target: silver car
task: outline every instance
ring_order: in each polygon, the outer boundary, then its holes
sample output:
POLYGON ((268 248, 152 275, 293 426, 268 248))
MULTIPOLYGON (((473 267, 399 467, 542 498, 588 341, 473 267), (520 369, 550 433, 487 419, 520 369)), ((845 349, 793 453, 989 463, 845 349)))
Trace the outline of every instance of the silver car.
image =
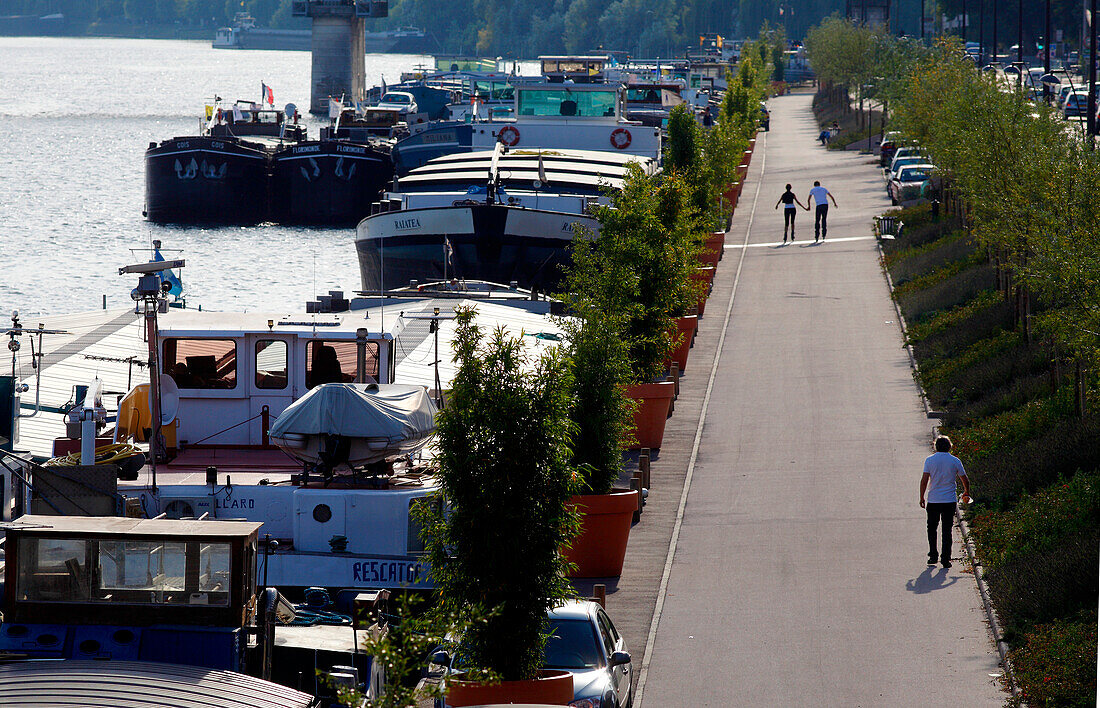
MULTIPOLYGON (((633 675, 632 660, 624 640, 605 611, 598 603, 586 600, 568 601, 548 612, 550 636, 545 649, 544 668, 569 671, 573 676, 574 698, 569 704, 575 708, 630 708, 633 704, 633 675)), ((455 660, 453 643, 449 650, 442 648, 433 653, 429 661, 427 676, 438 679, 447 674, 462 671, 461 660, 455 660)), ((441 708, 443 702, 437 699, 435 708, 441 708)))
POLYGON ((627 708, 633 704, 632 678, 633 674, 631 659, 624 640, 603 608, 597 602, 576 600, 567 602, 548 613, 550 635, 545 652, 545 668, 568 670, 574 676, 574 698, 570 705, 576 708, 627 708))

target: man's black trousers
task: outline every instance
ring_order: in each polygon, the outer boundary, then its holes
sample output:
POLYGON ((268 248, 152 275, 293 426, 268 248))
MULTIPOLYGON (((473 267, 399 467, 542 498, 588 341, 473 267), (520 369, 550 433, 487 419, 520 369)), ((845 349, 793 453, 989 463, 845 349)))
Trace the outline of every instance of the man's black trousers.
POLYGON ((827 224, 828 204, 820 204, 816 206, 815 215, 815 240, 819 237, 824 238, 827 231, 827 224))
POLYGON ((929 555, 931 559, 938 556, 942 562, 949 560, 951 556, 952 536, 952 527, 956 510, 956 503, 926 503, 927 517, 927 529, 929 545, 929 555), (937 549, 937 525, 942 530, 942 547, 938 553, 937 549))

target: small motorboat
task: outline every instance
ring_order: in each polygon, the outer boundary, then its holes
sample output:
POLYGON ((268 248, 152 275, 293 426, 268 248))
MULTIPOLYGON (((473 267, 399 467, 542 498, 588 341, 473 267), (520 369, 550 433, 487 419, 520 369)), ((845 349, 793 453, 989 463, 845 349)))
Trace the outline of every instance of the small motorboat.
POLYGON ((423 387, 412 385, 384 384, 326 383, 318 386, 285 409, 271 427, 270 438, 273 443, 299 461, 314 466, 327 477, 339 464, 355 469, 414 453, 428 445, 435 433, 435 406, 423 387))

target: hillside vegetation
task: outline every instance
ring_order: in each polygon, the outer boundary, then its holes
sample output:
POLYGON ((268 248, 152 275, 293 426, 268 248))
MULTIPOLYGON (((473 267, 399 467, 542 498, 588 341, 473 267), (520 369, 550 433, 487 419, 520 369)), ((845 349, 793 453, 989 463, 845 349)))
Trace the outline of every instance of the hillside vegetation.
MULTIPOLYGON (((840 0, 792 0, 783 3, 787 13, 781 16, 779 0, 552 0, 543 3, 535 0, 390 0, 390 18, 368 21, 368 29, 375 30, 411 25, 429 31, 442 52, 532 58, 540 54, 587 53, 601 48, 650 57, 682 56, 688 46, 698 46, 700 34, 716 33, 729 38, 755 35, 764 21, 783 26, 793 37, 801 37, 808 25, 844 7, 840 0)), ((0 0, 0 16, 11 15, 64 13, 78 29, 92 31, 109 26, 114 34, 120 21, 135 25, 135 32, 146 33, 149 23, 211 28, 228 24, 237 12, 250 12, 261 26, 280 28, 309 28, 309 20, 291 17, 290 0, 0 0)))

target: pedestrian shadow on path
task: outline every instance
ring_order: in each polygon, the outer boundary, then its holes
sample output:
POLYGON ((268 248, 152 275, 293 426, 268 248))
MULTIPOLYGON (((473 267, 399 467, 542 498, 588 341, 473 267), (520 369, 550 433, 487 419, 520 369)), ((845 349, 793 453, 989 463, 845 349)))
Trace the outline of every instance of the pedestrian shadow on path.
POLYGON ((948 577, 948 568, 937 568, 934 566, 928 566, 917 578, 906 581, 906 589, 916 594, 926 594, 936 590, 948 587, 956 583, 958 579, 957 577, 948 577))

